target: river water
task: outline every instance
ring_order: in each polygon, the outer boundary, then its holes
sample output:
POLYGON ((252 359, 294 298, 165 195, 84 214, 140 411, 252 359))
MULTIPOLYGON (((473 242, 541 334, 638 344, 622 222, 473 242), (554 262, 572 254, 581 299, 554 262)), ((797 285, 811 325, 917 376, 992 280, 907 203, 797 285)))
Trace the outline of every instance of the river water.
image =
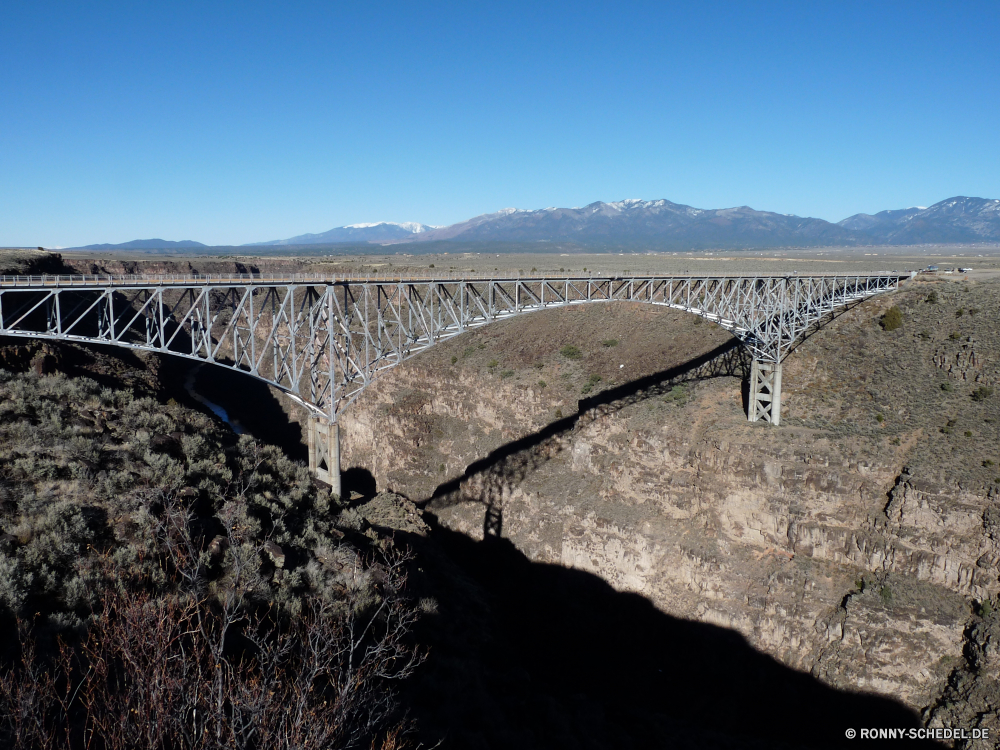
POLYGON ((246 430, 236 418, 230 416, 226 409, 220 405, 208 399, 196 390, 198 374, 204 366, 202 363, 194 366, 189 370, 186 378, 184 384, 185 391, 195 400, 205 406, 213 413, 223 421, 237 434, 245 434, 246 430))

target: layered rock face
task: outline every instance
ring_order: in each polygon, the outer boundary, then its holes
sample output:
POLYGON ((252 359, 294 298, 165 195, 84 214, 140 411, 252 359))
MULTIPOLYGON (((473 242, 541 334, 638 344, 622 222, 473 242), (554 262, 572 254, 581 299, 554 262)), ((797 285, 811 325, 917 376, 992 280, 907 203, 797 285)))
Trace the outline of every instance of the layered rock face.
POLYGON ((495 324, 437 347, 384 376, 342 417, 343 465, 368 468, 378 483, 424 505, 441 524, 476 538, 499 532, 532 559, 593 571, 617 588, 642 594, 667 614, 733 628, 755 647, 834 686, 890 694, 923 713, 928 723, 996 726, 997 660, 989 655, 1000 559, 1000 466, 1000 395, 992 396, 1000 353, 996 324, 1000 287, 989 284, 911 282, 903 291, 859 305, 805 341, 785 362, 782 426, 746 423, 739 371, 707 377, 704 370, 684 373, 686 363, 727 343, 727 332, 675 312, 622 304, 546 312, 495 324), (878 318, 893 303, 904 311, 903 329, 883 332, 878 318), (956 694, 976 695, 982 709, 966 717, 956 707, 956 694))

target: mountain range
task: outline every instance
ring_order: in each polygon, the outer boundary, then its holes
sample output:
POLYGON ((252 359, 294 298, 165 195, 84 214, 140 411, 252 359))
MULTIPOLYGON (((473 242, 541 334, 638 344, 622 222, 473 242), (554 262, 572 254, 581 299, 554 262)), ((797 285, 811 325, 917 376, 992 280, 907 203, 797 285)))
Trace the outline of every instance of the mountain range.
MULTIPOLYGON (((932 205, 851 216, 837 223, 746 208, 701 209, 665 200, 624 200, 610 203, 596 202, 583 207, 528 210, 509 208, 448 226, 438 227, 417 223, 379 222, 338 227, 325 232, 257 243, 252 246, 373 245, 416 245, 433 242, 436 249, 449 244, 558 243, 596 250, 627 249, 667 250, 761 248, 775 247, 1000 243, 1000 200, 958 196, 932 205)), ((83 249, 157 249, 205 247, 192 241, 173 243, 161 240, 139 240, 119 245, 89 245, 83 249)))
POLYGON ((955 243, 996 242, 1000 239, 1000 200, 964 197, 959 196, 945 200, 926 208, 921 207, 883 211, 873 215, 857 214, 838 223, 843 228, 877 240, 879 244, 897 245, 955 243))
POLYGON ((263 244, 300 245, 343 242, 366 242, 384 244, 439 242, 504 243, 561 242, 596 248, 684 249, 801 246, 902 245, 954 243, 1000 242, 1000 200, 964 197, 955 197, 930 206, 855 215, 837 223, 740 207, 720 209, 701 209, 665 200, 625 200, 609 203, 597 202, 578 208, 506 209, 440 228, 421 224, 371 224, 340 227, 321 234, 301 236, 263 244))
POLYGON ((203 248, 208 246, 202 243, 190 240, 178 241, 169 241, 161 239, 148 239, 146 240, 135 240, 123 243, 115 244, 94 244, 72 249, 105 250, 135 249, 140 250, 171 249, 175 248, 180 249, 203 248))

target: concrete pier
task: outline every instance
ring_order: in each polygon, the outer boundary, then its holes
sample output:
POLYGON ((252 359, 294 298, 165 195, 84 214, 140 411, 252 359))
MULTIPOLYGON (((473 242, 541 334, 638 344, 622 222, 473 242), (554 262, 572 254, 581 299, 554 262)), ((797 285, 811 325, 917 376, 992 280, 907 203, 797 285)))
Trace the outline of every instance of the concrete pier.
POLYGON ((775 425, 780 425, 781 369, 781 363, 761 362, 754 358, 751 368, 748 418, 750 422, 764 421, 775 425))
POLYGON ((308 428, 309 469, 317 479, 330 485, 332 494, 340 497, 342 493, 340 459, 339 425, 316 417, 310 417, 308 428))

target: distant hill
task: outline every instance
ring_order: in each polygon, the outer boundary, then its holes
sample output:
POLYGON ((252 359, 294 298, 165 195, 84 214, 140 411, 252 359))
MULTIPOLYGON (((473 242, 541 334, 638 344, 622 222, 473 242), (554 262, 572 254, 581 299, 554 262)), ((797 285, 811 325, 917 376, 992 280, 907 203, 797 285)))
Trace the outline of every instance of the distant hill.
POLYGON ((922 244, 1000 242, 1000 200, 959 196, 942 201, 926 208, 920 207, 898 210, 883 211, 873 215, 857 214, 839 222, 839 226, 867 237, 871 244, 903 245, 922 244))
POLYGON ((142 250, 147 250, 183 248, 204 248, 209 246, 198 242, 189 240, 179 241, 169 241, 161 239, 147 239, 145 240, 135 240, 128 242, 116 244, 94 244, 70 249, 101 250, 125 250, 129 249, 142 250))
POLYGON ((301 235, 287 239, 256 243, 250 243, 246 246, 273 246, 373 242, 377 243, 401 240, 410 238, 438 228, 427 225, 411 222, 398 223, 392 222, 379 222, 348 225, 332 229, 322 233, 301 235))

